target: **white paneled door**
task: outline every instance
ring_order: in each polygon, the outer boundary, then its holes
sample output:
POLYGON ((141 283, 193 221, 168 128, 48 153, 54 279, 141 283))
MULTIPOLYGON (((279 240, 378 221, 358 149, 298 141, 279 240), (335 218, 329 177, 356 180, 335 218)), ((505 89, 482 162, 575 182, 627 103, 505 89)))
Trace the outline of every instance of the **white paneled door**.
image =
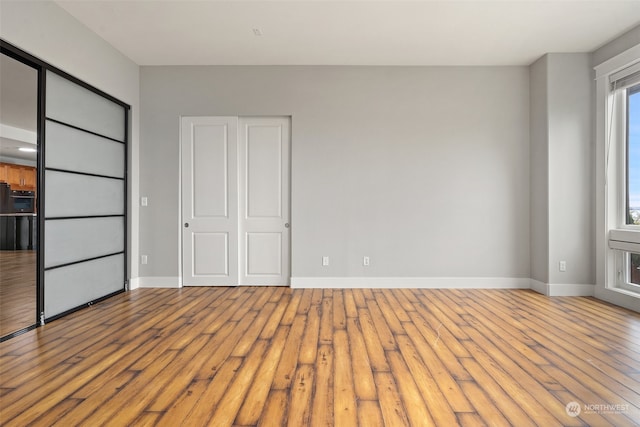
POLYGON ((183 117, 182 125, 183 281, 183 285, 289 285, 289 175, 290 119, 285 117, 183 117))
POLYGON ((183 117, 181 125, 182 179, 183 286, 233 286, 238 284, 238 232, 237 137, 238 119, 234 117, 183 117))
POLYGON ((289 274, 289 171, 290 119, 286 117, 248 117, 239 119, 239 143, 240 225, 240 283, 250 285, 288 285, 289 274))

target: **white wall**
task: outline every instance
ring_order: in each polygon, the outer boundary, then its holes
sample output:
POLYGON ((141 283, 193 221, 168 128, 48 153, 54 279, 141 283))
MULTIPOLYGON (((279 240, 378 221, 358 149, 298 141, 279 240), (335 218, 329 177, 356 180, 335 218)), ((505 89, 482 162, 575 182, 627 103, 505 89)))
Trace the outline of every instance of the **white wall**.
MULTIPOLYGON (((68 73, 129 104, 131 108, 130 124, 131 128, 131 139, 129 145, 129 181, 131 197, 137 201, 138 175, 139 109, 139 67, 53 2, 29 1, 0 1, 0 38, 68 73)), ((130 207, 130 258, 136 262, 130 262, 130 277, 137 277, 138 241, 138 210, 137 203, 130 207)))
POLYGON ((149 196, 149 207, 141 209, 141 253, 149 254, 149 264, 141 267, 141 277, 177 277, 179 268, 179 115, 292 115, 292 275, 296 278, 321 277, 490 277, 529 278, 529 84, 527 67, 141 67, 141 195, 149 196), (332 258, 328 268, 320 265, 323 254, 332 258), (362 265, 362 255, 371 257, 371 265, 365 269, 362 265))

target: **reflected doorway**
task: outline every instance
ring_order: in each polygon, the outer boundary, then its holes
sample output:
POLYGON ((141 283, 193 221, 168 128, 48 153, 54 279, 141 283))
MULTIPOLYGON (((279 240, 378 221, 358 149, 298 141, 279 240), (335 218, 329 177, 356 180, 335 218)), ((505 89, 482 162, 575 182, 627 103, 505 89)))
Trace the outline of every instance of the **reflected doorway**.
POLYGON ((35 325, 37 317, 37 279, 38 271, 37 258, 38 224, 37 215, 38 185, 37 173, 38 159, 38 70, 4 54, 0 54, 0 337, 4 337, 35 325))

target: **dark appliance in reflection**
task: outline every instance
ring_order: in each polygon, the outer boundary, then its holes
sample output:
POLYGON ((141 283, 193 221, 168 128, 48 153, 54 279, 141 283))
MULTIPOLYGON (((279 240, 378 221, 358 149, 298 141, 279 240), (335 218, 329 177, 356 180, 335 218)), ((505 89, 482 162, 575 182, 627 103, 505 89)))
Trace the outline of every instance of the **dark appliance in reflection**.
POLYGON ((11 190, 10 186, 5 183, 0 183, 0 250, 35 250, 37 246, 37 220, 35 215, 36 209, 36 199, 34 191, 15 190, 11 190))
POLYGON ((0 182, 0 214, 11 213, 12 206, 10 197, 11 189, 9 185, 5 182, 0 182))
POLYGON ((35 191, 17 190, 12 190, 10 194, 10 199, 11 213, 35 213, 35 191))

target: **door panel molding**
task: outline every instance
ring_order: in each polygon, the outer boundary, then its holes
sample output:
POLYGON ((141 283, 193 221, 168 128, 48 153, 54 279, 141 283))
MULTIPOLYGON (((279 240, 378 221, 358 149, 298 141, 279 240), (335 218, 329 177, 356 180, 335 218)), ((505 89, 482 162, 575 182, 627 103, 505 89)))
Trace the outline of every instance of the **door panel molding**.
POLYGON ((182 263, 183 285, 216 286, 255 285, 288 285, 290 274, 290 141, 291 117, 181 117, 182 263))
POLYGON ((182 237, 183 243, 182 248, 183 286, 234 286, 238 284, 238 260, 237 137, 238 117, 181 117, 181 141, 182 237), (226 236, 221 241, 220 236, 226 236))
POLYGON ((240 201, 240 283, 244 285, 288 285, 290 274, 290 217, 290 139, 291 117, 240 117, 239 122, 239 139, 240 177, 239 186, 241 194, 240 201))

